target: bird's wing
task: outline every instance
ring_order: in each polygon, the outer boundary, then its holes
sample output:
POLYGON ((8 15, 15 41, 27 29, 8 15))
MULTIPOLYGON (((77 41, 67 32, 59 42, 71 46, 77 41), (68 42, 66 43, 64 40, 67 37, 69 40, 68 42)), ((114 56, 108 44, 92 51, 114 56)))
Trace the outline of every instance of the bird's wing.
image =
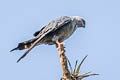
POLYGON ((38 32, 34 34, 38 34, 35 36, 39 38, 30 46, 30 48, 18 59, 17 63, 18 62, 26 56, 32 49, 33 48, 37 45, 37 44, 43 37, 49 33, 54 31, 63 26, 71 21, 71 19, 69 17, 66 16, 62 17, 58 19, 51 22, 40 30, 39 35, 38 32))
POLYGON ((51 32, 51 31, 54 31, 59 28, 68 23, 71 21, 70 17, 64 16, 57 19, 57 20, 54 20, 40 30, 36 32, 33 34, 35 37, 38 37, 44 33, 50 31, 51 32), (38 35, 39 35, 39 36, 38 35))
POLYGON ((44 26, 41 30, 37 31, 32 35, 36 37, 37 37, 40 32, 43 32, 41 31, 45 28, 44 26))

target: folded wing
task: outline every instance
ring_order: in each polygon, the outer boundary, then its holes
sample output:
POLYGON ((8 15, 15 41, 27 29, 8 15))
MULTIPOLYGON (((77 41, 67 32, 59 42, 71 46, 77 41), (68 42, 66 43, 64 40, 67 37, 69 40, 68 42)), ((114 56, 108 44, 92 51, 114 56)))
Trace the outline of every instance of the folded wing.
POLYGON ((18 62, 28 54, 32 49, 33 48, 34 48, 41 39, 45 36, 51 32, 53 32, 59 28, 61 27, 65 27, 63 26, 71 21, 72 20, 68 17, 66 16, 62 16, 64 17, 61 17, 58 19, 51 22, 40 30, 41 31, 38 31, 33 35, 38 38, 29 48, 23 55, 23 56, 20 57, 17 62, 18 62))

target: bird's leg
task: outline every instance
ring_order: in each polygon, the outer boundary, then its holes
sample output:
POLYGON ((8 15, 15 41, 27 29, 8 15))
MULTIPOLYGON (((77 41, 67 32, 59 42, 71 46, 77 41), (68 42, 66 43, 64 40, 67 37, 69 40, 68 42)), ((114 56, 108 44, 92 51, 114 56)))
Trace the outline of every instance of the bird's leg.
POLYGON ((60 47, 65 45, 63 44, 65 43, 61 42, 56 41, 56 46, 58 49, 62 48, 60 47))

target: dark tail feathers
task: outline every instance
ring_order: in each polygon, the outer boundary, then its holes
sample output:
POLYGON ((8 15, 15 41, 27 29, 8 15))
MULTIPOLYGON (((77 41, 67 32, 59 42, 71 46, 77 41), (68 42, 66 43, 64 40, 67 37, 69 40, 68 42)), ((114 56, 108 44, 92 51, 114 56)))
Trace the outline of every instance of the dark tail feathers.
POLYGON ((18 44, 18 46, 10 51, 11 52, 15 50, 22 50, 28 48, 33 44, 31 43, 33 43, 38 39, 32 39, 27 41, 26 41, 18 44))

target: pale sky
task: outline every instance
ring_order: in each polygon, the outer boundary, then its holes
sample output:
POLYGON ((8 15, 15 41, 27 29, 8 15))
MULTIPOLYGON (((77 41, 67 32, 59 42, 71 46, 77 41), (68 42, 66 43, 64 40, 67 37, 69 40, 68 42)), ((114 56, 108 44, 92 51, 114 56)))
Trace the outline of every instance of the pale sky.
POLYGON ((120 1, 118 0, 58 0, 43 0, 45 1, 39 0, 0 0, 0 33, 1 39, 0 44, 1 42, 0 53, 0 80, 55 80, 59 80, 62 76, 62 71, 57 50, 55 46, 41 45, 36 47, 23 59, 18 63, 16 63, 19 57, 23 55, 23 53, 27 50, 19 51, 15 51, 11 53, 9 51, 17 46, 18 43, 28 40, 33 38, 33 33, 36 31, 40 30, 40 29, 51 21, 61 16, 82 16, 86 21, 86 28, 84 29, 77 29, 77 30, 68 40, 64 41, 66 49, 66 54, 70 60, 72 64, 73 67, 75 62, 76 58, 80 62, 84 56, 88 54, 87 58, 82 66, 81 74, 87 72, 92 71, 93 73, 97 73, 102 74, 99 76, 91 77, 84 79, 87 80, 119 80, 120 70, 120 62, 119 64, 120 58, 120 1))

